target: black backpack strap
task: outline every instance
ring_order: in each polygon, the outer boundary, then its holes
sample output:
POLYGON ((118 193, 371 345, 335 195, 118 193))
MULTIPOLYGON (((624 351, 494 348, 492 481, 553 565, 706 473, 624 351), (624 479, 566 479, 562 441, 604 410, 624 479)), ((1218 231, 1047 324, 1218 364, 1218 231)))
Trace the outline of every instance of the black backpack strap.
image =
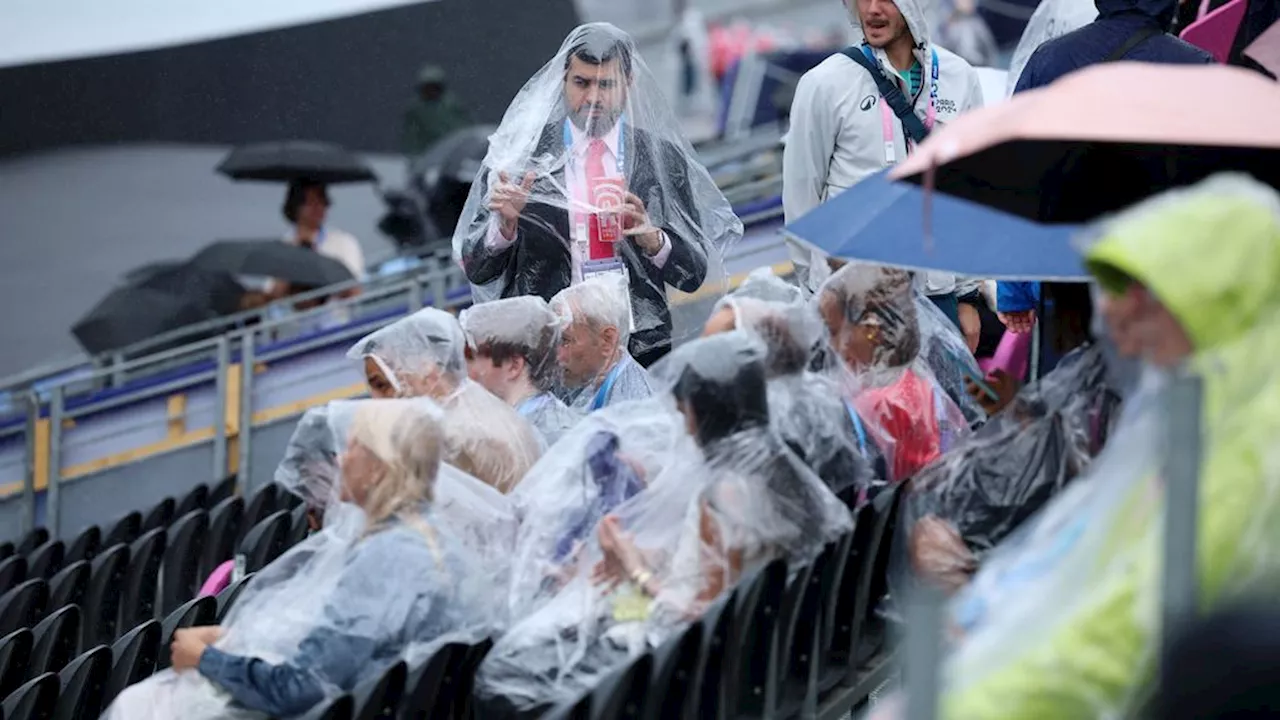
POLYGON ((1105 58, 1103 62, 1112 62, 1122 60, 1128 53, 1147 40, 1162 33, 1159 29, 1149 26, 1144 26, 1136 31, 1131 35, 1113 52, 1105 58))
POLYGON ((923 141, 930 133, 914 111, 911 103, 896 83, 884 75, 878 64, 866 56, 859 47, 850 46, 840 52, 860 65, 870 73, 876 84, 880 94, 899 119, 910 139, 917 144, 923 141))

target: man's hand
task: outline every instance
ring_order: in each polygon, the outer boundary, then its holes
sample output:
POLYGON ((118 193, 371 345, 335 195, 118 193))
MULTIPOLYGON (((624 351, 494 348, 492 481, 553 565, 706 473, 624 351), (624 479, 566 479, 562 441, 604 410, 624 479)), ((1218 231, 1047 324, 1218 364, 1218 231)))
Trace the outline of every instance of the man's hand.
POLYGON ((1036 315, 1034 310, 1012 312, 1006 313, 997 312, 997 316, 1009 331, 1020 334, 1030 333, 1033 330, 1036 319, 1036 315))
POLYGON ((631 237, 644 253, 651 257, 658 254, 662 247, 662 237, 660 231, 651 225, 644 202, 635 194, 627 192, 621 212, 622 218, 623 234, 631 237))
POLYGON ((966 389, 970 396, 974 398, 990 417, 999 412, 1011 402, 1020 390, 1021 384, 1019 380, 999 368, 987 375, 985 382, 998 395, 994 399, 969 378, 965 379, 966 389))
POLYGON ((221 628, 217 626, 205 626, 175 630, 171 644, 171 665, 176 670, 181 671, 197 667, 204 650, 221 636, 221 628))
POLYGON ((515 238, 519 218, 527 204, 529 195, 536 177, 532 171, 526 173, 523 179, 518 185, 511 182, 506 173, 499 171, 499 182, 491 188, 488 207, 490 211, 498 214, 500 218, 500 231, 508 241, 515 238))

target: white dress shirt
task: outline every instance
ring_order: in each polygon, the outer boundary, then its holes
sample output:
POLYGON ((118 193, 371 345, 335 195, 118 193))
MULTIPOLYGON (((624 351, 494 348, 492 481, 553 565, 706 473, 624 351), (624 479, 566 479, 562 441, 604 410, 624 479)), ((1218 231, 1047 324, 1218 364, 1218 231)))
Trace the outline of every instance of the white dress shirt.
MULTIPOLYGON (((572 284, 582 282, 582 263, 587 259, 587 250, 590 238, 588 223, 578 223, 578 212, 589 212, 593 208, 587 186, 586 158, 593 138, 570 122, 571 142, 565 176, 566 186, 570 196, 568 204, 569 222, 572 237, 568 239, 571 258, 572 284)), ((606 146, 603 161, 606 178, 620 178, 625 177, 617 161, 621 124, 617 123, 602 139, 606 146)), ((491 219, 485 245, 491 252, 502 252, 516 243, 518 235, 508 240, 501 232, 499 217, 495 215, 491 219)), ((642 250, 639 254, 661 270, 671 253, 671 244, 666 232, 659 230, 662 242, 661 248, 654 256, 648 256, 642 250)))

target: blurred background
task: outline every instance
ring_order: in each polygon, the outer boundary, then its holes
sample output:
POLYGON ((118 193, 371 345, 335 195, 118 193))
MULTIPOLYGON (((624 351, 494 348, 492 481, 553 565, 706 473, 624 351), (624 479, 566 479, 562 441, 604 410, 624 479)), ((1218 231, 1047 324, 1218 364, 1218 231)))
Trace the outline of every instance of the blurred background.
MULTIPOLYGON (((793 86, 799 75, 847 42, 849 23, 841 0, 330 0, 230 0, 215 4, 174 0, 7 0, 0 9, 0 318, 0 377, 66 365, 88 355, 69 329, 130 272, 153 263, 177 262, 218 239, 278 237, 285 232, 281 187, 232 181, 214 171, 231 148, 248 143, 295 139, 333 143, 355 152, 375 171, 376 183, 333 186, 330 221, 358 239, 370 268, 394 268, 429 257, 441 258, 468 183, 465 166, 483 156, 485 127, 498 121, 516 89, 550 57, 570 29, 582 21, 609 21, 632 33, 655 76, 665 83, 687 131, 737 208, 748 214, 777 206, 781 136, 793 86), (444 134, 478 126, 456 151, 428 152, 444 134)), ((1002 66, 1032 10, 1035 0, 984 0, 975 9, 996 43, 975 65, 1002 66)), ((945 3, 933 9, 939 25, 957 11, 945 3)), ((745 264, 769 264, 779 252, 769 252, 745 264)))

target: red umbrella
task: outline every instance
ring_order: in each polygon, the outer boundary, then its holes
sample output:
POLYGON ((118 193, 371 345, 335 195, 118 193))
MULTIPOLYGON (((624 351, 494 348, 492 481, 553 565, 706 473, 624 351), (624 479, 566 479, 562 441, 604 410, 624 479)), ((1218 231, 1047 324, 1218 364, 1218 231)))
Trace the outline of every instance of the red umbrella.
POLYGON ((1071 74, 1047 87, 1017 95, 1008 102, 973 111, 934 131, 920 147, 893 171, 893 178, 923 183, 928 170, 936 167, 936 189, 1026 217, 1047 222, 1081 222, 1124 207, 1167 188, 1193 183, 1217 171, 1244 171, 1276 187, 1280 182, 1280 86, 1257 73, 1223 65, 1180 66, 1125 62, 1099 65, 1071 74))

